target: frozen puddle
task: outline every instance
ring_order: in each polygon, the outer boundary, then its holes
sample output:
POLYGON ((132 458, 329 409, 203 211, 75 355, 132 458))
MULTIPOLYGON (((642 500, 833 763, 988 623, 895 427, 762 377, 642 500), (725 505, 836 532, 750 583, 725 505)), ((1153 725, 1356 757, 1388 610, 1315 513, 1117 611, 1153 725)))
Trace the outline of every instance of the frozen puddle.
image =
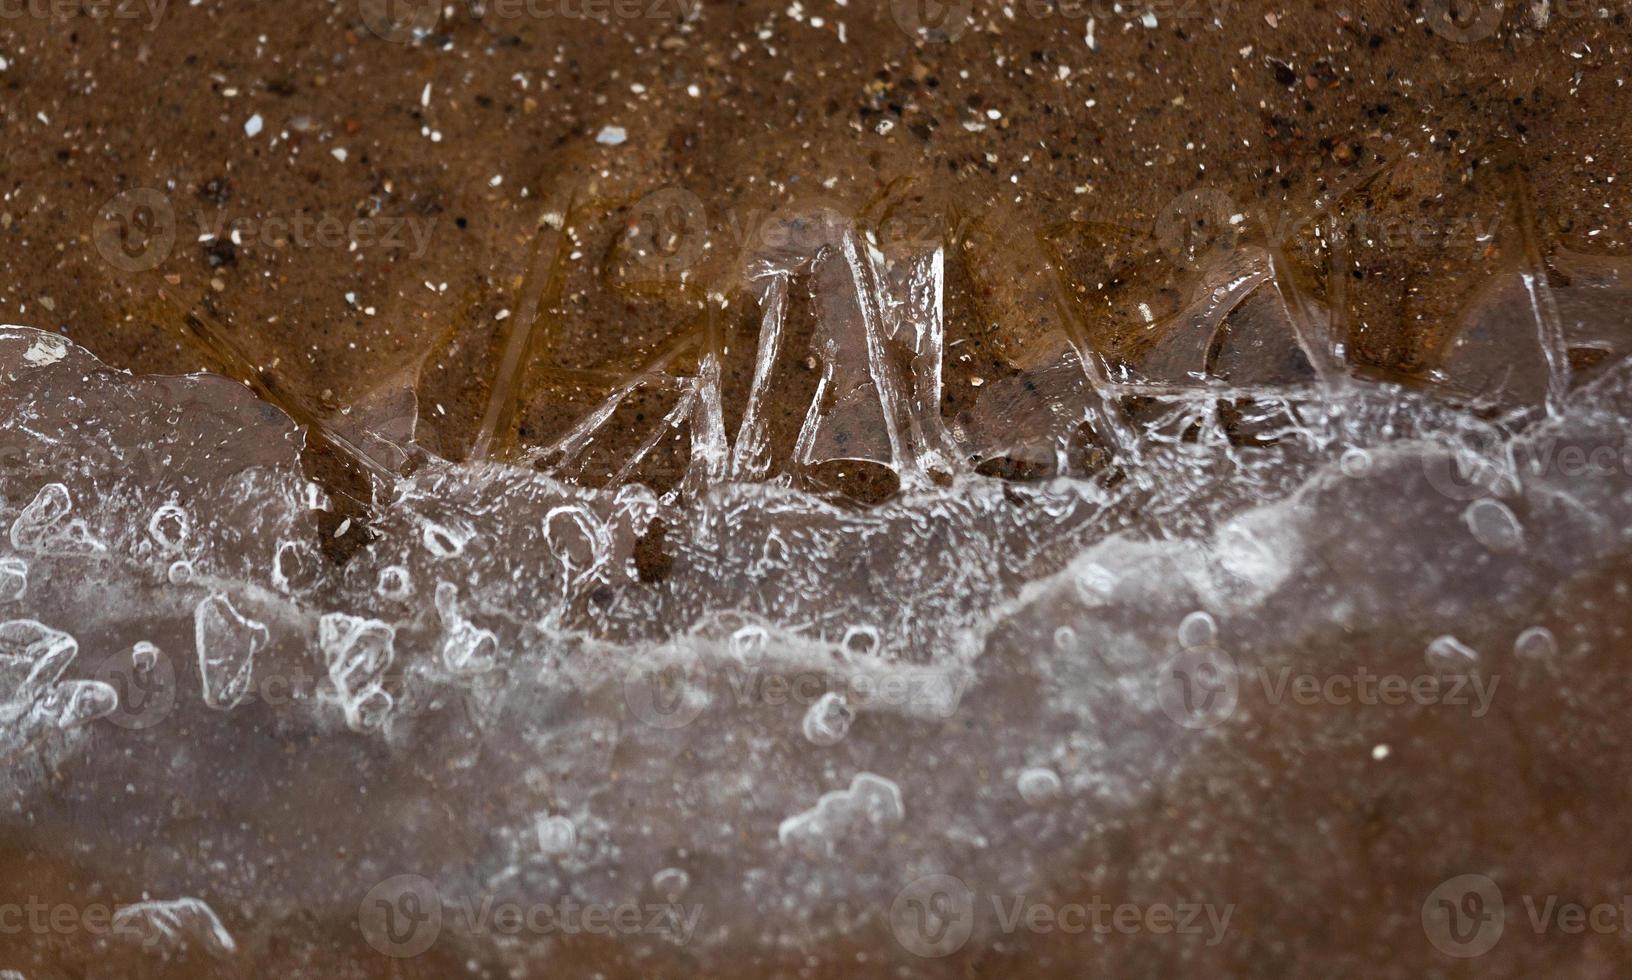
MULTIPOLYGON (((765 385, 788 353, 779 349, 777 305, 799 263, 835 283, 817 343, 826 356, 821 411, 813 409, 796 451, 808 462, 847 457, 835 432, 871 430, 884 436, 862 456, 901 477, 902 493, 867 511, 762 480, 769 466, 756 414, 728 441, 709 407, 707 376, 682 384, 683 412, 698 447, 686 491, 661 497, 632 482, 595 491, 528 467, 431 461, 381 489, 373 541, 339 568, 320 555, 316 515, 330 503, 299 467, 300 429, 241 385, 213 377, 134 378, 49 335, 17 326, 1 330, 0 748, 6 753, 4 837, 30 853, 10 877, 36 892, 118 909, 106 930, 87 925, 4 964, 58 977, 57 969, 248 977, 275 964, 286 975, 502 975, 571 966, 717 972, 752 961, 769 972, 795 968, 816 951, 856 950, 911 973, 935 970, 945 903, 915 904, 910 888, 945 875, 978 896, 1090 891, 1236 905, 1232 929, 1251 929, 1255 893, 1231 891, 1229 843, 1195 834, 1140 838, 1138 827, 1174 826, 1158 813, 1245 821, 1277 770, 1242 771, 1264 732, 1370 765, 1400 717, 1284 715, 1275 678, 1368 663, 1375 671, 1502 677, 1563 671, 1592 628, 1568 641, 1544 622, 1554 588, 1623 560, 1632 478, 1615 466, 1588 475, 1536 463, 1544 449, 1621 447, 1631 402, 1624 366, 1555 392, 1550 413, 1509 414, 1498 426, 1427 394, 1347 380, 1277 379, 1281 395, 1257 392, 1257 441, 1245 446, 1222 430, 1215 395, 1143 379, 1144 416, 1109 418, 1120 397, 1077 368, 1075 417, 1106 421, 1117 463, 1085 476, 1006 484, 962 468, 972 438, 994 439, 976 456, 1057 448, 1058 411, 1034 405, 1036 384, 995 392, 960 427, 942 428, 936 410, 940 343, 935 258, 882 265, 862 243, 768 257, 760 269, 765 385), (656 582, 635 569, 636 544, 656 519, 671 563, 656 582)), ((1101 949, 1109 965, 1227 969, 1227 942, 1101 949)), ((1170 345, 1148 368, 1177 378, 1209 365, 1170 345)), ((973 916, 966 942, 1016 942, 999 917, 973 916)), ((590 444, 615 407, 587 421, 557 454, 590 444)), ((1265 374, 1269 361, 1240 350, 1237 371, 1265 374)))

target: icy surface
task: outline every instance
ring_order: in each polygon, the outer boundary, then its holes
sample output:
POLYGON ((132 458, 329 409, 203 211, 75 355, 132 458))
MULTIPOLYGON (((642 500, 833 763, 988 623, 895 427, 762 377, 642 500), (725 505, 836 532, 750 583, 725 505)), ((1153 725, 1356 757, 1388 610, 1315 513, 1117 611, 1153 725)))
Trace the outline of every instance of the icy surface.
MULTIPOLYGON (((1625 355, 1625 338, 1592 325, 1622 291, 1618 276, 1585 260, 1569 290, 1521 274, 1505 286, 1535 299, 1525 319, 1505 308, 1457 342, 1449 396, 1343 377, 1320 311, 1278 291, 1274 255, 1246 248, 1198 275, 1194 300, 1137 363, 1113 363, 1071 336, 1037 337, 1022 367, 949 425, 941 420, 940 249, 883 249, 841 222, 804 215, 749 264, 761 315, 757 367, 736 432, 723 425, 716 363, 687 376, 655 364, 526 466, 429 460, 405 474, 412 425, 350 434, 380 480, 367 545, 338 565, 322 551, 317 515, 334 504, 302 474, 302 427, 244 387, 216 377, 142 378, 113 371, 68 342, 21 326, 0 329, 8 553, 0 556, 0 728, 9 834, 39 855, 29 872, 48 882, 59 863, 94 869, 141 964, 279 962, 289 970, 332 954, 371 972, 400 957, 447 976, 473 962, 516 976, 577 956, 601 964, 798 964, 810 949, 851 943, 910 973, 932 968, 892 921, 891 906, 924 876, 948 875, 981 894, 1037 894, 1071 870, 1148 896, 1176 878, 1198 899, 1253 903, 1218 891, 1219 852, 1200 835, 1130 858, 1115 835, 1190 792, 1277 710, 1254 679, 1352 657, 1377 622, 1412 640, 1391 668, 1412 675, 1568 669, 1565 636, 1538 623, 1548 589, 1616 562, 1632 512, 1632 479, 1623 465, 1583 476, 1544 461, 1549 446, 1620 447, 1632 404, 1624 363, 1576 380, 1547 345, 1586 344, 1625 355), (646 385, 675 393, 664 427, 689 432, 691 469, 682 488, 659 496, 624 473, 599 489, 571 478, 622 400, 646 385), (530 906, 561 900, 604 908, 665 904, 659 927, 625 929, 588 953, 557 930, 503 929, 455 911, 492 901, 530 906), (789 358, 816 362, 821 384, 788 457, 771 449, 763 409, 789 358), (888 467, 902 493, 867 510, 811 495, 799 475, 835 459, 888 467), (791 350, 784 318, 794 280, 817 282, 813 349, 791 350), (1047 463, 1052 476, 1020 483, 978 476, 978 464, 1003 457, 1047 463), (1494 382, 1485 334, 1528 337, 1520 369, 1494 382), (659 519, 669 562, 661 577, 642 576, 635 552, 659 519), (1091 466, 1072 453, 1085 425, 1104 451, 1091 466)), ((1113 959, 1149 969, 1230 965, 1198 940, 1113 959)), ((1318 736, 1365 759, 1387 759, 1376 730, 1344 724, 1318 736)), ((100 963, 119 949, 90 940, 58 943, 39 963, 100 963)), ((981 919, 976 940, 1002 939, 981 919)))

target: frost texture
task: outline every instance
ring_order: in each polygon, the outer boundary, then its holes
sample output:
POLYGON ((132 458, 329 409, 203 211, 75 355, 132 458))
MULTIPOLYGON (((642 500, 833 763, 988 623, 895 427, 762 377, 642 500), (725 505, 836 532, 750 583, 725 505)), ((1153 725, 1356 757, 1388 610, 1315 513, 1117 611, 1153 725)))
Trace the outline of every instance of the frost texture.
MULTIPOLYGON (((0 447, 19 463, 0 475, 11 552, 0 563, 0 733, 8 753, 6 834, 50 860, 90 868, 118 895, 199 895, 131 906, 124 922, 155 942, 250 962, 286 942, 314 950, 348 935, 370 891, 408 874, 448 901, 642 903, 660 889, 701 914, 682 954, 671 930, 618 936, 631 964, 666 955, 717 973, 748 955, 799 965, 815 945, 857 943, 910 973, 922 966, 889 937, 891 901, 920 875, 955 874, 980 894, 1028 894, 1082 858, 1102 865, 1117 822, 1185 798, 1266 709, 1242 681, 1255 669, 1306 668, 1375 625, 1414 616, 1420 638, 1399 670, 1486 670, 1494 660, 1564 670, 1572 642, 1520 617, 1553 585, 1613 563, 1632 515, 1632 484, 1623 467, 1584 480, 1535 463, 1545 445, 1620 445, 1632 409, 1624 334, 1599 327, 1626 299, 1619 270, 1581 259, 1567 287, 1524 271, 1502 286, 1534 301, 1490 303, 1456 344, 1442 391, 1412 390, 1345 377, 1326 334, 1328 314, 1282 286, 1275 254, 1245 248, 1206 270, 1160 342, 1132 362, 1113 361, 1067 330, 1034 339, 1010 376, 943 425, 939 249, 886 249, 820 215, 800 219, 750 266, 761 322, 757 365, 736 432, 725 431, 716 363, 684 376, 656 363, 527 465, 431 461, 397 473, 412 426, 346 437, 376 460, 381 483, 368 545, 337 566, 318 545, 317 516, 331 502, 301 474, 301 428, 242 386, 215 377, 131 378, 36 330, 0 329, 5 408, 0 447), (623 398, 649 384, 677 394, 662 428, 689 434, 692 469, 676 492, 657 495, 625 473, 601 489, 571 479, 623 398), (839 505, 806 492, 799 475, 834 459, 888 466, 903 492, 870 510, 839 505), (814 356, 821 385, 786 459, 770 446, 764 412, 783 370, 814 356), (1225 708, 1196 725, 1164 687, 1173 670, 1242 682, 1225 708), (817 282, 812 349, 796 351, 785 328, 790 289, 817 282), (988 479, 976 467, 997 459, 1034 461, 1052 475, 1027 483, 988 479), (636 548, 661 519, 667 571, 643 579, 636 548), (1560 345, 1615 355, 1576 378, 1560 345), (1490 350, 1523 336, 1529 354, 1498 375, 1490 350), (1075 448, 1086 426, 1099 452, 1087 465, 1075 448)), ((567 956, 557 936, 479 929, 448 913, 423 969, 446 976, 479 962, 520 976, 567 956)), ((1231 967, 1205 947, 1177 944, 1122 972, 1231 967)), ((1163 851, 1205 891, 1218 855, 1194 833, 1163 851)), ((1368 759, 1378 733, 1353 729, 1322 736, 1368 759)), ((1168 880, 1153 858, 1126 871, 1131 890, 1168 880)), ((358 944, 335 954, 376 970, 383 954, 358 944)), ((66 959, 105 955, 68 943, 66 959)))

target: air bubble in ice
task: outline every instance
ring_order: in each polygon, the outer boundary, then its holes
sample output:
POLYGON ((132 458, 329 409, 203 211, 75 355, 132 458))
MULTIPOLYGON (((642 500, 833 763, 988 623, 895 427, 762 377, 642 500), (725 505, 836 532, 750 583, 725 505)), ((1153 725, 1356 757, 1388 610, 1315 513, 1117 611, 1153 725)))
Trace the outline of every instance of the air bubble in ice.
POLYGON ((880 646, 880 632, 872 625, 856 625, 848 628, 844 636, 841 644, 846 653, 853 656, 866 656, 877 652, 880 646))
POLYGON ((1056 649, 1062 652, 1070 652, 1075 649, 1077 642, 1077 633, 1071 626, 1060 626, 1054 631, 1053 640, 1056 649))
POLYGON ((384 674, 393 661, 395 628, 381 621, 339 613, 323 615, 319 623, 319 642, 328 675, 349 727, 361 733, 377 728, 394 704, 394 699, 384 688, 384 674))
POLYGON ((1444 635, 1433 640, 1426 649, 1426 660, 1430 667, 1443 673, 1465 673, 1477 667, 1479 662, 1479 656, 1477 652, 1452 635, 1444 635))
POLYGON ((210 707, 226 711, 242 703, 250 687, 255 656, 270 638, 267 625, 240 615, 225 594, 216 593, 199 602, 195 609, 195 642, 202 679, 203 698, 210 707))
POLYGON ((52 687, 35 705, 34 714, 37 719, 64 729, 76 726, 110 714, 119 708, 117 691, 109 684, 94 680, 70 680, 61 682, 52 687))
POLYGON ((566 505, 553 508, 545 516, 543 526, 545 540, 551 552, 561 564, 564 581, 569 588, 579 582, 602 562, 611 542, 609 534, 599 518, 582 505, 566 505))
POLYGON ((148 532, 164 553, 180 553, 189 533, 189 522, 186 514, 180 507, 173 504, 166 504, 155 510, 148 523, 148 532))
POLYGON ((577 841, 576 827, 570 818, 563 815, 552 815, 539 818, 535 827, 540 849, 545 855, 553 857, 569 853, 576 847, 577 841))
POLYGON ((0 725, 16 720, 57 681, 78 652, 78 641, 71 635, 31 619, 20 619, 0 623, 0 725))
POLYGON ((311 588, 318 580, 321 558, 311 543, 301 540, 280 539, 276 547, 271 572, 271 577, 274 587, 287 594, 301 593, 311 588))
POLYGON ((14 557, 0 558, 0 602, 8 602, 18 600, 25 594, 28 584, 28 565, 24 560, 14 557))
POLYGON ((379 574, 376 588, 379 594, 388 599, 401 601, 408 598, 412 591, 412 580, 408 568, 398 565, 392 565, 382 569, 379 574))
POLYGON ((1557 653, 1557 644, 1553 633, 1545 627, 1535 626, 1525 630, 1515 639, 1514 652, 1519 657, 1532 660, 1551 660, 1557 653))
POLYGON ((1501 501, 1491 498, 1482 498, 1471 503, 1464 512, 1463 519, 1470 532, 1479 543, 1491 551, 1504 552, 1517 550, 1523 543, 1523 529, 1514 513, 1501 501))
POLYGON ((73 501, 65 484, 51 483, 41 488, 31 502, 15 519, 10 529, 10 540, 15 550, 39 554, 77 555, 106 550, 106 546, 91 535, 83 520, 69 517, 73 509, 73 501))
POLYGON ((805 738, 814 744, 821 746, 831 746, 843 740, 849 731, 855 716, 844 695, 837 692, 827 692, 806 711, 802 727, 805 738))
POLYGON ((874 834, 900 824, 905 817, 899 787, 892 780, 870 773, 862 773, 853 778, 849 788, 824 794, 812 808, 783 820, 778 829, 778 839, 781 844, 813 858, 833 858, 844 841, 863 834, 874 834))
POLYGON ((744 663, 753 663, 762 657, 768 645, 769 637, 768 631, 762 626, 751 624, 739 628, 732 635, 729 642, 730 650, 733 656, 744 663))
POLYGON ((157 665, 160 652, 159 647, 148 641, 139 641, 132 647, 131 658, 133 667, 139 671, 148 671, 157 665))
POLYGON ((684 893, 690 885, 690 879, 688 873, 681 868, 669 867, 658 871, 653 875, 652 886, 661 898, 670 903, 676 902, 684 893))
POLYGON ((192 563, 183 559, 172 562, 167 571, 167 580, 174 585, 183 585, 192 580, 194 570, 192 563))
POLYGON ((900 787, 892 780, 870 773, 862 773, 853 778, 849 793, 860 813, 870 824, 881 827, 890 827, 900 823, 905 818, 900 787))
POLYGON ((498 659, 498 644, 496 635, 489 630, 477 627, 460 613, 457 587, 449 582, 438 582, 435 595, 435 604, 444 628, 444 636, 441 648, 442 663, 451 672, 458 674, 482 673, 493 669, 498 659))
POLYGON ((1062 789, 1062 780, 1052 769, 1037 767, 1022 770, 1017 777, 1017 789, 1024 802, 1034 806, 1041 805, 1051 801, 1058 797, 1062 789))
POLYGON ((764 569, 773 569, 786 567, 789 560, 787 546, 774 531, 765 541, 757 567, 764 569))
POLYGON ((462 553, 469 540, 473 536, 473 532, 465 528, 451 528, 437 523, 426 523, 422 532, 422 542, 427 550, 439 558, 448 558, 457 556, 462 553))
POLYGON ((1357 448, 1350 448, 1343 453, 1339 461, 1340 471, 1346 476, 1352 478, 1360 478, 1369 474, 1372 466, 1372 459, 1370 453, 1363 449, 1357 448))
POLYGON ((613 499, 613 511, 621 516, 633 534, 644 535, 658 512, 660 504, 656 496, 651 489, 642 484, 635 483, 624 485, 618 489, 613 499))
POLYGON ((1075 577, 1075 585, 1079 598, 1086 604, 1093 606, 1101 605, 1113 595, 1117 584, 1116 575, 1100 564, 1090 564, 1078 571, 1075 577))
POLYGON ((1206 611, 1194 611, 1184 617, 1178 629, 1179 642, 1185 649, 1197 649, 1212 646, 1217 642, 1217 627, 1214 618, 1206 611))

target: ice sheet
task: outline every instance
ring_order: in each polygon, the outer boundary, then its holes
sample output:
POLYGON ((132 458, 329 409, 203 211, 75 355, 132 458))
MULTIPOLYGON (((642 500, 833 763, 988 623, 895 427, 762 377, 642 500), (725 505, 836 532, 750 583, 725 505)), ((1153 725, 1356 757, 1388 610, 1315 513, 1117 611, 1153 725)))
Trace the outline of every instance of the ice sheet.
MULTIPOLYGON (((760 366, 741 425, 727 442, 710 373, 642 376, 681 392, 672 420, 708 446, 686 491, 660 497, 629 479, 593 489, 526 465, 429 460, 385 486, 366 546, 338 567, 318 548, 317 514, 332 503, 301 472, 302 427, 244 387, 216 377, 148 378, 113 371, 64 339, 21 326, 0 329, 4 521, 0 694, 7 833, 52 862, 95 869, 137 943, 64 942, 49 953, 58 963, 239 963, 337 943, 362 970, 399 956, 432 970, 469 961, 521 972, 575 956, 722 969, 746 955, 777 964, 818 942, 868 944, 909 972, 923 967, 890 912, 902 889, 933 873, 1006 895, 1043 887, 1061 862, 1097 860, 1092 828, 1113 827, 1218 763, 1255 721, 1248 677, 1343 649, 1365 623, 1411 615, 1426 650, 1451 634, 1484 668, 1517 644, 1532 662, 1558 656, 1533 627, 1490 609, 1531 610, 1551 584, 1614 562, 1632 506, 1625 466, 1583 477, 1544 460, 1552 446, 1619 447, 1631 401, 1625 364, 1603 366, 1546 412, 1481 418, 1438 392, 1314 376, 1297 357, 1293 313, 1260 289, 1274 278, 1266 257, 1249 253, 1146 363, 1149 378, 1096 386, 1074 347, 1036 364, 949 427, 940 422, 940 253, 886 254, 847 228, 806 225, 778 254, 759 256, 760 366), (794 460, 769 460, 755 408, 785 347, 778 318, 795 275, 820 282, 822 384, 794 460), (555 930, 502 931, 455 911, 485 900, 533 905, 565 899, 592 907, 660 906, 660 925, 621 933, 592 955, 555 930), (975 475, 978 460, 1019 453, 1063 454, 1075 428, 1133 397, 1143 401, 1118 422, 1140 445, 1100 466, 1021 484, 975 475), (870 510, 835 504, 770 473, 836 458, 871 460, 899 474, 903 493, 870 510), (1223 679, 1231 697, 1200 710, 1166 681, 1181 674, 1223 679), (656 520, 666 526, 664 574, 642 576, 635 553, 656 520)), ((1598 318, 1622 284, 1617 268, 1585 262, 1555 297, 1566 336, 1624 352, 1598 318)), ((411 445, 398 395, 386 429, 378 445, 411 445)), ((1178 943, 1162 963, 1209 963, 1210 947, 1178 943)), ((591 415, 558 449, 587 444, 611 412, 591 415)), ((1162 879, 1159 867, 1134 867, 1129 888, 1162 879)))

